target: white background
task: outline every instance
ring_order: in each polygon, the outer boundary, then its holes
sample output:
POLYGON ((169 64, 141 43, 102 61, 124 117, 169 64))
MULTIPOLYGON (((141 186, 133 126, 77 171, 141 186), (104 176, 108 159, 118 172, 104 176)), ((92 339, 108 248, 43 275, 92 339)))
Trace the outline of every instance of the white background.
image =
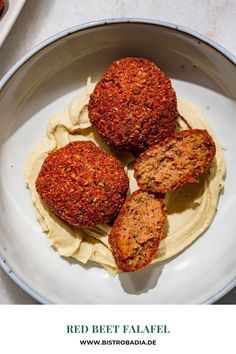
POLYGON ((63 353, 102 353, 135 353, 139 354, 147 353, 168 354, 173 353, 190 354, 209 353, 220 354, 225 353, 230 354, 235 352, 235 306, 220 306, 214 307, 205 305, 201 306, 152 306, 148 305, 142 306, 113 306, 109 305, 99 306, 84 305, 80 306, 54 306, 35 306, 30 308, 23 306, 1 306, 1 317, 5 319, 0 321, 1 345, 3 352, 9 354, 17 352, 27 354, 55 353, 59 354, 63 353), (66 334, 66 327, 68 325, 87 325, 87 326, 107 324, 136 325, 168 324, 170 334, 91 334, 66 334), (140 340, 157 339, 157 346, 91 346, 80 346, 80 339, 93 339, 140 340))
MULTIPOLYGON (((34 46, 50 36, 71 26, 90 21, 107 18, 120 17, 138 17, 154 19, 171 22, 191 28, 207 36, 221 44, 236 56, 236 42, 235 38, 236 28, 236 0, 189 0, 27 0, 25 5, 11 31, 0 50, 0 77, 23 55, 34 46)), ((0 304, 23 303, 28 304, 36 302, 15 285, 1 269, 0 272, 0 304)), ((220 301, 220 303, 229 303, 236 304, 236 289, 220 301)))

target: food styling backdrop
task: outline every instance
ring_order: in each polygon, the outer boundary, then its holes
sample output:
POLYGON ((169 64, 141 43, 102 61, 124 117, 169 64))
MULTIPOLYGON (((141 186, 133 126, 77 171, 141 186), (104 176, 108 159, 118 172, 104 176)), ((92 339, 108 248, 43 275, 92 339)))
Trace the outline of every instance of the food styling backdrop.
MULTIPOLYGON (((165 21, 188 27, 205 35, 214 40, 236 55, 236 43, 235 39, 236 25, 236 0, 201 0, 197 1, 193 0, 88 0, 27 0, 19 16, 12 29, 0 50, 0 78, 4 75, 10 67, 28 51, 33 47, 50 36, 69 27, 86 22, 108 18, 124 18, 131 17, 153 19, 165 21)), ((34 304, 37 302, 22 290, 0 269, 0 304, 34 304)), ((236 291, 235 289, 217 303, 236 304, 236 291)))

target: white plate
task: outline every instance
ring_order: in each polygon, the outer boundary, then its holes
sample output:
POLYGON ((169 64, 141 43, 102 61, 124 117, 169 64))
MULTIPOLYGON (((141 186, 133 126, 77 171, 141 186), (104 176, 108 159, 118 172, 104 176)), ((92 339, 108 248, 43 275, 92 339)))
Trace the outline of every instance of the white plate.
POLYGON ((5 7, 3 13, 0 17, 0 48, 11 29, 23 6, 24 5, 26 0, 5 0, 5 7))
POLYGON ((49 39, 29 53, 8 72, 1 82, 2 88, 0 96, 1 125, 0 134, 0 169, 1 173, 0 188, 0 246, 1 262, 4 268, 17 283, 41 302, 64 303, 124 303, 135 304, 154 303, 177 304, 213 302, 235 285, 236 269, 235 255, 236 243, 235 231, 236 187, 235 180, 236 162, 235 117, 236 109, 235 94, 236 79, 235 60, 232 55, 204 37, 185 29, 168 24, 139 20, 114 20, 84 25, 68 30, 49 39), (89 75, 95 80, 99 79, 103 71, 113 60, 127 55, 147 57, 153 60, 171 77, 178 96, 194 103, 202 109, 212 125, 216 134, 225 150, 227 166, 227 176, 224 192, 220 199, 217 214, 211 226, 194 244, 179 255, 170 260, 135 273, 127 273, 113 278, 102 269, 95 266, 84 266, 59 257, 42 231, 35 217, 29 193, 23 179, 23 168, 26 157, 42 135, 50 115, 63 109, 73 97, 79 93, 89 75))

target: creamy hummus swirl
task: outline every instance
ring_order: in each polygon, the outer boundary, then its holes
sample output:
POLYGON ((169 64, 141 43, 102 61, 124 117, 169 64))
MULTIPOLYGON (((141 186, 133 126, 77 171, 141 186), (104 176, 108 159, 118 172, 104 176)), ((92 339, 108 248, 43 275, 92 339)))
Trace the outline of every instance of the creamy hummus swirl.
MULTIPOLYGON (((56 114, 49 119, 45 135, 31 153, 26 161, 25 170, 25 180, 30 191, 37 218, 43 230, 51 241, 53 246, 61 256, 74 258, 82 263, 93 261, 101 265, 112 274, 117 274, 118 270, 108 244, 108 235, 111 229, 111 225, 98 225, 94 227, 79 229, 64 222, 47 208, 38 195, 35 188, 35 181, 42 164, 48 153, 65 145, 74 140, 90 140, 117 157, 122 163, 128 174, 131 192, 137 189, 137 185, 133 175, 133 164, 134 158, 131 154, 114 152, 100 137, 89 121, 87 108, 89 97, 95 86, 89 79, 86 88, 82 94, 76 98, 60 113, 56 114)), ((160 262, 176 255, 196 240, 210 224, 215 214, 220 192, 223 186, 225 171, 225 163, 222 149, 209 124, 200 111, 190 103, 178 99, 178 110, 181 115, 178 120, 178 126, 180 130, 192 128, 206 129, 212 136, 216 144, 216 156, 208 171, 201 178, 199 184, 187 185, 166 195, 168 213, 165 237, 161 240, 158 253, 153 263, 160 262)))

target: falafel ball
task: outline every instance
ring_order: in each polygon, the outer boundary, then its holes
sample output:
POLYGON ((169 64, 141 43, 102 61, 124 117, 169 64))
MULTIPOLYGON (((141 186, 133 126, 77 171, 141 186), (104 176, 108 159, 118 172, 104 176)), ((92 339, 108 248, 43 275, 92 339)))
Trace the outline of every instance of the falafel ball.
POLYGON ((4 3, 5 1, 4 0, 0 0, 0 16, 1 16, 4 10, 5 4, 4 3))
POLYGON ((113 228, 109 236, 109 241, 117 266, 122 270, 126 272, 131 271, 135 271, 143 268, 149 264, 155 257, 158 249, 159 243, 164 234, 164 226, 166 221, 167 213, 165 201, 163 195, 157 195, 139 190, 129 195, 123 205, 119 214, 115 221, 113 228))
POLYGON ((154 146, 153 146, 140 155, 136 161, 134 167, 134 175, 137 181, 139 187, 143 190, 155 193, 165 193, 176 189, 188 183, 198 183, 200 177, 210 165, 216 153, 216 146, 211 136, 206 130, 196 129, 182 130, 169 138, 154 146))
POLYGON ((68 223, 77 227, 86 227, 109 222, 114 218, 119 211, 125 199, 129 184, 127 176, 120 162, 115 158, 90 141, 78 141, 72 142, 48 155, 43 164, 36 180, 36 189, 45 204, 56 214, 62 219, 68 223))
POLYGON ((143 58, 126 57, 112 63, 101 79, 96 85, 94 92, 90 95, 90 99, 88 107, 90 120, 104 140, 114 148, 124 151, 132 152, 136 155, 145 150, 149 147, 158 143, 173 134, 176 126, 176 120, 178 115, 176 95, 169 78, 152 62, 143 58))

